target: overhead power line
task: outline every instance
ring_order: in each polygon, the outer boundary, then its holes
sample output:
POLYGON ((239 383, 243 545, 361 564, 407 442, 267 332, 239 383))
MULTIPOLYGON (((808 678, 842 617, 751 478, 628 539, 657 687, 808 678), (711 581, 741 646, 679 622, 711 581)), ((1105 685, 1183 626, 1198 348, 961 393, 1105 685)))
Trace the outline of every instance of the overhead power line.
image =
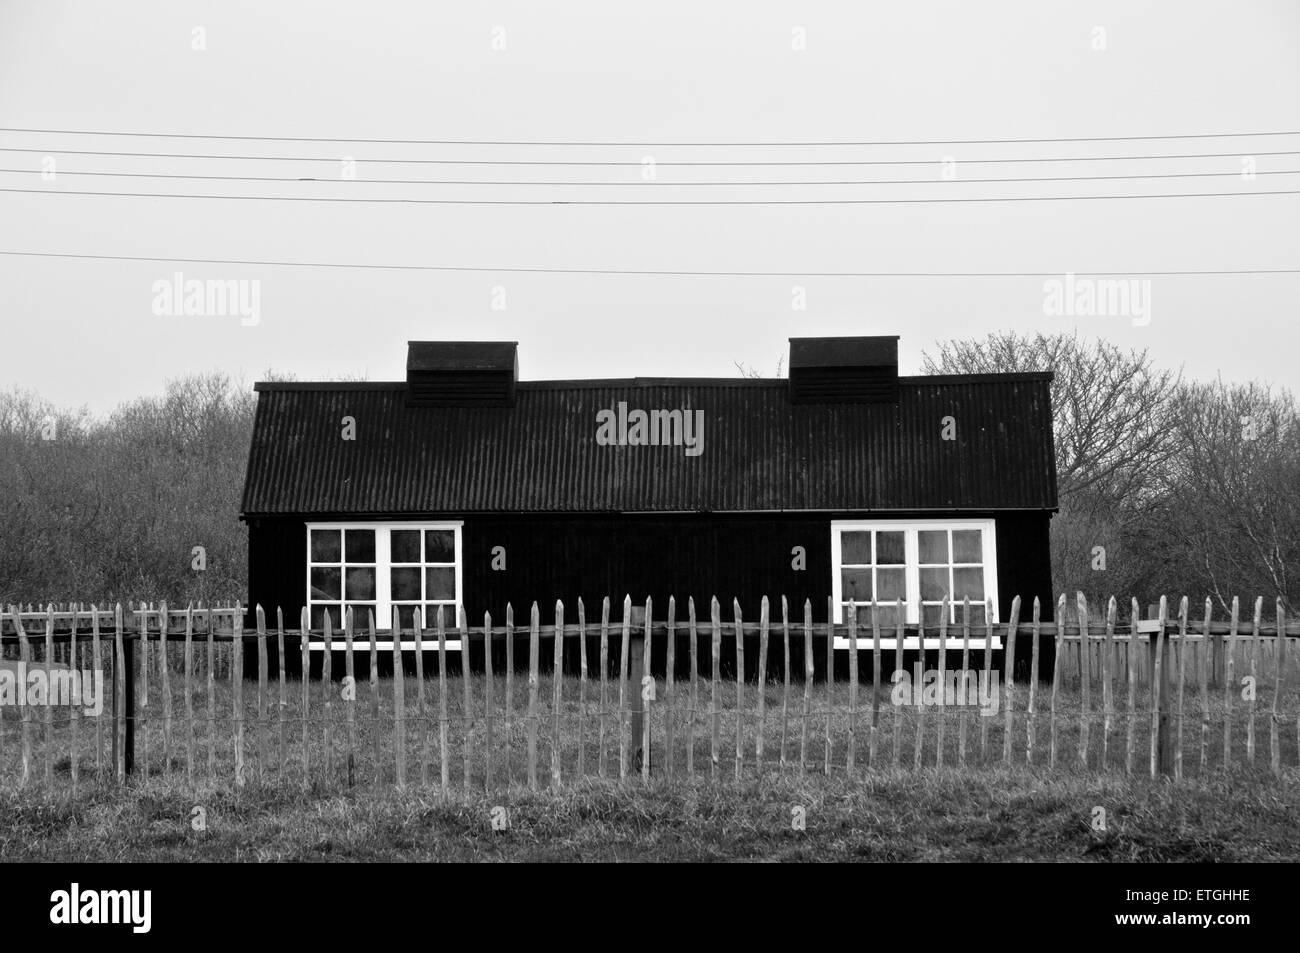
POLYGON ((46 195, 177 199, 374 204, 542 206, 559 205, 582 206, 694 206, 938 204, 1081 201, 1293 195, 1300 194, 1300 190, 1286 190, 1108 195, 913 198, 839 199, 665 200, 602 200, 446 199, 291 196, 225 195, 199 193, 104 192, 100 191, 0 188, 0 192, 46 195))
MULTIPOLYGON (((236 155, 64 149, 46 149, 8 146, 0 148, 0 152, 37 153, 41 154, 248 161, 341 162, 342 156, 236 155)), ((645 164, 639 160, 620 161, 606 160, 504 160, 348 157, 359 164, 424 164, 433 165, 641 167, 645 164)), ((657 167, 753 167, 936 165, 941 161, 936 158, 901 160, 846 160, 682 161, 654 160, 657 167)), ((1218 158, 1244 158, 1241 152, 1223 153, 1195 153, 1112 156, 1011 157, 957 160, 957 165, 1119 161, 1218 158)), ((1251 150, 1249 156, 1300 155, 1300 150, 1263 151, 1251 150)))
POLYGON ((1117 136, 909 140, 716 141, 712 142, 660 141, 411 139, 233 135, 99 130, 67 130, 12 127, 0 127, 0 132, 154 138, 284 142, 312 142, 378 144, 504 146, 646 147, 841 147, 866 146, 1014 144, 1147 141, 1189 139, 1205 139, 1300 135, 1300 131, 1278 131, 1117 136))
MULTIPOLYGON (((927 185, 1079 181, 1078 182, 1124 180, 1216 177, 1242 177, 1242 172, 1200 172, 1038 177, 996 177, 943 180, 935 178, 920 179, 864 180, 708 181, 667 182, 658 180, 608 181, 391 179, 360 179, 303 177, 221 175, 60 170, 58 175, 224 181, 299 182, 338 184, 410 184, 472 186, 625 187, 651 187, 666 188, 707 186, 728 188, 784 186, 927 185)), ((40 169, 0 169, 0 173, 43 175, 40 169)), ((1255 171, 1252 175, 1300 174, 1300 170, 1255 171)))
POLYGON ((45 258, 250 266, 482 273, 573 274, 615 276, 824 278, 1014 278, 1059 277, 1068 273, 1078 277, 1169 277, 1252 276, 1300 274, 1300 268, 1259 269, 1070 271, 968 272, 898 272, 687 270, 568 268, 492 266, 470 266, 232 259, 162 256, 141 256, 0 250, 0 255, 45 258))

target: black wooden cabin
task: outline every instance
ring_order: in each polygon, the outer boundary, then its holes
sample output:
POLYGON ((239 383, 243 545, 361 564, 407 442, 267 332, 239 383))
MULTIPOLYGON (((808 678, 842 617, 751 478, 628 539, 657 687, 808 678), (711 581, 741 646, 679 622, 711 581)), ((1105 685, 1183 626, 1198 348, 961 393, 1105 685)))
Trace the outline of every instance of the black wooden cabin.
MULTIPOLYGON (((703 619, 715 594, 728 621, 734 597, 751 620, 767 594, 777 620, 783 595, 799 620, 805 598, 820 623, 834 599, 838 622, 851 602, 865 623, 872 601, 904 600, 907 625, 936 624, 945 593, 956 605, 966 596, 1003 622, 1016 594, 1027 608, 1037 596, 1051 619, 1049 523, 1058 503, 1047 373, 899 377, 896 337, 791 338, 788 379, 646 378, 520 382, 514 342, 410 342, 406 381, 386 383, 260 383, 241 515, 249 530, 249 603, 282 610, 291 628, 306 605, 315 629, 329 613, 336 629, 348 604, 386 629, 395 606, 407 626, 417 606, 427 614, 463 605, 473 626, 489 611, 499 626, 511 602, 518 626, 536 601, 547 625, 560 598, 572 623, 581 596, 591 623, 607 595, 617 620, 625 593, 641 606, 651 596, 657 620, 675 595, 681 620, 690 596, 703 619)), ((878 610, 891 628, 897 620, 893 606, 878 610)))

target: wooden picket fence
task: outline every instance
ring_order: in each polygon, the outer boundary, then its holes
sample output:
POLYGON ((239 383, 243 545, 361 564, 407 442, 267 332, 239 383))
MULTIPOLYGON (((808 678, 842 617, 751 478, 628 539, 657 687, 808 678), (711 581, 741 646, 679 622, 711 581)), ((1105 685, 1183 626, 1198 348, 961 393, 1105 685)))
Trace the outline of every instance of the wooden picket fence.
POLYGON ((1026 622, 1017 597, 1004 624, 949 623, 946 604, 938 626, 881 628, 879 608, 902 614, 902 604, 872 606, 868 625, 846 608, 844 624, 815 623, 807 600, 797 621, 782 597, 780 621, 772 620, 764 597, 757 622, 745 622, 738 602, 725 623, 716 597, 702 620, 691 599, 682 620, 672 598, 662 619, 624 598, 621 620, 611 621, 609 598, 590 624, 580 599, 574 625, 557 601, 553 625, 542 626, 537 604, 518 631, 508 605, 503 626, 470 626, 462 609, 452 625, 377 628, 372 615, 361 630, 348 612, 342 631, 308 629, 305 610, 298 629, 286 630, 280 612, 271 630, 258 606, 254 631, 245 631, 243 607, 172 610, 162 606, 0 612, 0 637, 7 656, 47 672, 62 653, 72 667, 108 672, 114 700, 98 718, 48 705, 0 706, 0 784, 79 786, 83 761, 100 783, 161 775, 188 783, 282 783, 355 786, 367 760, 370 782, 483 791, 520 783, 539 788, 539 737, 548 750, 550 787, 590 776, 612 779, 616 743, 618 778, 747 777, 773 770, 855 775, 870 769, 1014 765, 1185 777, 1256 764, 1258 721, 1267 718, 1271 772, 1300 763, 1300 722, 1294 645, 1300 624, 1286 622, 1278 599, 1272 627, 1264 625, 1262 599, 1246 624, 1234 599, 1228 621, 1215 621, 1207 598, 1201 620, 1191 619, 1186 597, 1172 618, 1163 598, 1152 620, 1141 621, 1136 599, 1122 622, 1114 598, 1096 614, 1080 593, 1073 607, 1061 596, 1054 622, 1042 621, 1037 599, 1026 622), (881 680, 887 662, 897 674, 919 643, 938 666, 934 704, 915 704, 915 692, 881 680), (946 687, 979 684, 998 690, 996 714, 981 716, 946 687), (515 642, 527 633, 526 702, 517 710, 515 642), (393 658, 394 631, 415 672, 395 663, 391 679, 379 680, 380 657, 393 658), (286 678, 286 644, 296 644, 305 678, 286 678), (577 646, 578 678, 562 677, 567 645, 577 646), (678 641, 689 636, 689 677, 679 678, 678 641), (848 682, 835 682, 835 651, 847 648, 848 682), (369 691, 356 684, 357 654, 368 660, 369 691), (733 677, 723 682, 723 640, 734 650, 733 677), (1029 654, 1028 679, 1016 684, 1017 652, 1029 654), (247 650, 256 652, 256 686, 244 677, 247 650), (815 685, 815 651, 824 651, 826 678, 815 685), (652 649, 665 661, 663 678, 652 675, 652 649), (1039 667, 1046 646, 1054 648, 1050 676, 1039 667), (757 638, 757 660, 746 667, 746 642, 757 638), (971 716, 978 719, 978 749, 968 742, 971 716), (277 661, 274 687, 267 658, 273 643, 277 661), (553 650, 549 670, 541 662, 543 641, 553 650), (471 674, 471 645, 485 670, 471 674), (868 651, 870 680, 861 679, 862 655, 868 651), (436 673, 425 673, 426 656, 436 652, 436 673), (527 768, 517 780, 515 746, 527 768), (493 674, 493 659, 504 654, 504 672, 493 674), (960 668, 948 669, 950 654, 960 651, 960 668), (589 640, 600 646, 589 667, 589 640), (549 677, 549 706, 540 689, 549 677), (451 783, 459 759, 461 785, 451 783))

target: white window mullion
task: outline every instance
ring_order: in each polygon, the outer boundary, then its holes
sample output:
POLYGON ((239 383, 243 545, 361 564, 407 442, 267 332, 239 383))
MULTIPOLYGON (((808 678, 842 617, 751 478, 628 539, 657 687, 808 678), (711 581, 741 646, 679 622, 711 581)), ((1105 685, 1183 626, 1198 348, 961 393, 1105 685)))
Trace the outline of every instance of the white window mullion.
POLYGON ((842 557, 842 532, 832 532, 831 546, 832 554, 832 593, 834 610, 833 615, 833 621, 838 624, 846 621, 843 617, 842 557))
POLYGON ((462 548, 463 542, 463 535, 458 527, 454 535, 455 571, 455 586, 454 597, 458 615, 463 602, 462 580, 463 564, 462 548))
POLYGON ((919 574, 919 539, 917 530, 913 528, 907 528, 904 533, 905 551, 905 563, 908 601, 907 612, 907 622, 912 623, 918 623, 921 616, 921 604, 919 574))
POLYGON ((385 526, 376 526, 375 554, 376 564, 376 592, 375 596, 376 608, 376 630, 391 627, 392 621, 391 586, 391 541, 390 528, 385 526))

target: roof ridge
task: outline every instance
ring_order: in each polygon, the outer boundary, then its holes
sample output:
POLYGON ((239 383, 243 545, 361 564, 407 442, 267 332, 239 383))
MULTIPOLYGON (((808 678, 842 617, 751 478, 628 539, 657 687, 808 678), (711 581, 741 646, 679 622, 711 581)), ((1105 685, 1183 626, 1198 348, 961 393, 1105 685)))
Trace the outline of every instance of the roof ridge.
MULTIPOLYGON (((517 381, 516 388, 524 390, 588 389, 607 387, 664 387, 687 386, 728 387, 788 387, 788 378, 654 377, 613 378, 529 380, 517 381)), ((905 375, 898 377, 899 386, 923 386, 952 383, 993 383, 1052 380, 1055 374, 1049 371, 995 372, 971 374, 905 375)), ((407 386, 405 381, 263 381, 254 383, 254 391, 372 391, 404 390, 407 386)))

